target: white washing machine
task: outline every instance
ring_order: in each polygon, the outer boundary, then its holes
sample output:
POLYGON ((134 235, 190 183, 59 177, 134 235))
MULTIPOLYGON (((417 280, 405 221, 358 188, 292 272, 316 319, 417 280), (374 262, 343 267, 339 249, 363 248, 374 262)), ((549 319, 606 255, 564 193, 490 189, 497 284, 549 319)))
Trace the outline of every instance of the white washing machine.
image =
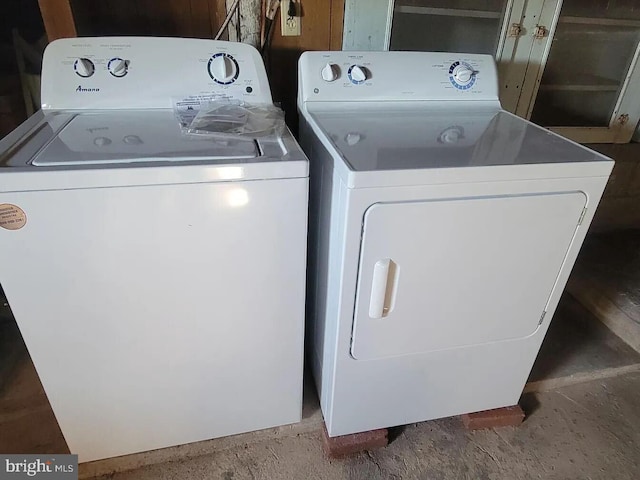
POLYGON ((0 280, 70 451, 83 462, 297 422, 301 419, 308 189, 308 161, 289 132, 258 137, 194 137, 183 135, 172 108, 172 96, 219 94, 256 105, 272 103, 267 77, 259 52, 246 44, 187 39, 117 37, 61 39, 50 44, 44 55, 42 86, 43 109, 0 142, 0 280))
POLYGON ((330 437, 517 404, 613 166, 612 160, 501 110, 495 64, 491 56, 408 52, 307 52, 300 57, 298 106, 301 114, 301 144, 311 161, 308 328, 309 355, 330 437))

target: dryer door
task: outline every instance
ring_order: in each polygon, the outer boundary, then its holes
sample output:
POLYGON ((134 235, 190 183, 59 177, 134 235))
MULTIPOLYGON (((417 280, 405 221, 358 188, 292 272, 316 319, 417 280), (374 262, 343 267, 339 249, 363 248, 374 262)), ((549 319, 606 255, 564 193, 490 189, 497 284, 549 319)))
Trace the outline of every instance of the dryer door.
POLYGON ((529 336, 537 330, 578 225, 586 200, 582 192, 454 199, 413 202, 373 204, 365 213, 351 351, 353 358, 365 360, 474 345, 529 336))

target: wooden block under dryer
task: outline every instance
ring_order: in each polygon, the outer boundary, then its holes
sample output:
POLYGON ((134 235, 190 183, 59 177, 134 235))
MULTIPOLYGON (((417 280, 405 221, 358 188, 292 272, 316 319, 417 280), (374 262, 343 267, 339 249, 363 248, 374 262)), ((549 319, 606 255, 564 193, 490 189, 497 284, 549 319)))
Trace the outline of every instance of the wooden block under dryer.
POLYGON ((521 424, 525 417, 524 410, 518 405, 505 407, 489 410, 465 414, 461 415, 462 422, 467 430, 476 430, 509 426, 516 426, 521 424))
POLYGON ((329 437, 326 427, 323 425, 322 433, 323 439, 323 446, 326 456, 333 458, 338 458, 353 454, 376 449, 384 447, 388 445, 388 429, 380 429, 351 434, 333 437, 329 437))

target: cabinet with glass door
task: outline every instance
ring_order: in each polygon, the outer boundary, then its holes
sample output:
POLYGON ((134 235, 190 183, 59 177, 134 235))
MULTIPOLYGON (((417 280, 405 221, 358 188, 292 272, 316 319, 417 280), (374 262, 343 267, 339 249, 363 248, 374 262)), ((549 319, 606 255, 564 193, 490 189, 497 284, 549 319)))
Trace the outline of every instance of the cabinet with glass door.
POLYGON ((499 67, 501 101, 504 108, 579 142, 629 142, 640 117, 640 70, 638 63, 640 40, 640 2, 632 0, 345 0, 344 50, 385 50, 442 51, 493 54, 499 67))

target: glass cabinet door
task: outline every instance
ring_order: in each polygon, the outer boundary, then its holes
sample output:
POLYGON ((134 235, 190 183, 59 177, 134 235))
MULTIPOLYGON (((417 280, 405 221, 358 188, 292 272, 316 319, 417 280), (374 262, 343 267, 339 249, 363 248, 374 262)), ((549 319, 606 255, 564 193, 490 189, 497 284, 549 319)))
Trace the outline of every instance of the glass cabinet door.
POLYGON ((389 50, 433 51, 496 54, 500 40, 508 0, 396 0, 393 9, 393 18, 391 28, 389 50))
POLYGON ((531 36, 525 34, 541 9, 543 0, 476 0, 345 0, 343 50, 386 50, 435 51, 492 54, 497 62, 500 81, 500 97, 504 108, 514 113, 518 104, 533 40, 531 36), (525 6, 529 3, 534 3, 533 11, 537 9, 538 13, 530 13, 532 7, 527 7, 529 13, 525 15, 525 6))
POLYGON ((640 2, 633 0, 563 0, 546 61, 538 79, 537 93, 533 91, 527 113, 531 120, 578 141, 589 142, 628 142, 638 119, 639 101, 633 98, 630 87, 637 91, 639 75, 635 72, 640 38, 640 2))
POLYGON ((587 143, 610 142, 622 143, 630 141, 640 117, 640 67, 638 61, 640 46, 640 0, 345 0, 343 49, 348 50, 392 50, 439 51, 493 54, 497 61, 500 84, 500 97, 503 108, 579 142, 587 143))

